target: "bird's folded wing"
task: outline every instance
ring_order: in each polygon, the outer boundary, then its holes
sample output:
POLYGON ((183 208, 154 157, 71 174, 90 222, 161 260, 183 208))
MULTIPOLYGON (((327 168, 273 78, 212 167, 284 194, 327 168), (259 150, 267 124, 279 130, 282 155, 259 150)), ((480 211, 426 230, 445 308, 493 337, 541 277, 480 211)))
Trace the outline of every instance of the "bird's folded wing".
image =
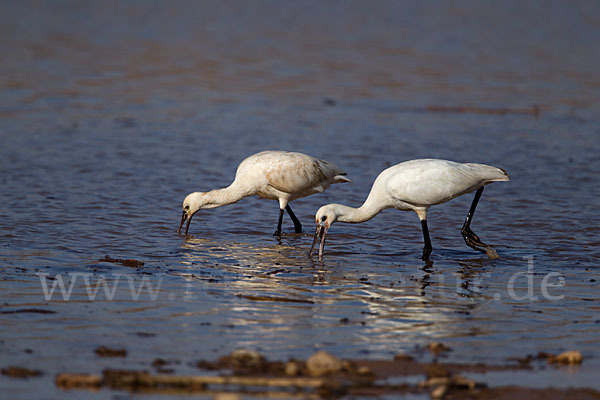
POLYGON ((488 183, 498 180, 497 171, 502 171, 497 168, 479 164, 464 164, 452 163, 452 167, 434 168, 408 168, 390 177, 386 183, 388 193, 397 199, 418 206, 426 206, 443 203, 461 195, 471 192, 488 183))
POLYGON ((317 191, 322 191, 325 189, 324 185, 328 183, 338 175, 344 174, 344 171, 338 168, 334 165, 324 161, 315 159, 310 156, 305 158, 295 158, 283 163, 276 164, 271 166, 267 169, 265 174, 269 185, 283 192, 289 193, 293 193, 310 189, 317 191))

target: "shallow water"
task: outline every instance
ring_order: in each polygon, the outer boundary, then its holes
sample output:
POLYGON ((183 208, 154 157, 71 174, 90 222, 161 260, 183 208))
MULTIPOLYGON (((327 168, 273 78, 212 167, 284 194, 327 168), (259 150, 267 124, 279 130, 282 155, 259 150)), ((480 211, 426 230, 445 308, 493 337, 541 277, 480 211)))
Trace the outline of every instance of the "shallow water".
MULTIPOLYGON (((79 396, 55 389, 51 378, 58 372, 97 372, 108 365, 146 369, 156 357, 178 361, 176 372, 193 373, 192 362, 215 358, 241 347, 255 349, 272 359, 305 358, 318 348, 346 358, 389 358, 436 340, 452 346, 448 361, 507 364, 510 357, 575 349, 583 352, 585 373, 600 369, 599 220, 600 46, 600 8, 596 2, 485 3, 360 2, 281 4, 277 2, 157 3, 5 2, 0 5, 0 176, 1 366, 18 365, 42 370, 45 376, 24 382, 0 376, 0 384, 12 398, 79 396), (359 206, 380 170, 403 160, 427 157, 486 163, 507 169, 512 181, 488 185, 477 209, 472 228, 502 256, 489 261, 463 244, 459 230, 473 196, 468 195, 431 209, 428 221, 434 248, 431 265, 420 261, 422 238, 417 216, 389 209, 363 225, 334 224, 330 232, 322 265, 305 257, 312 239, 314 211, 330 201, 359 206), (282 239, 272 237, 278 214, 276 202, 251 197, 231 206, 200 212, 193 220, 188 237, 176 234, 183 197, 190 192, 229 185, 242 158, 267 148, 302 151, 340 164, 353 181, 291 204, 304 225, 304 234, 295 234, 287 218, 282 239), (125 360, 99 359, 93 351, 99 345, 127 348, 125 360), (57 286, 51 297, 43 292, 60 279, 75 281, 67 302, 57 286), (98 261, 106 256, 144 261, 140 270, 98 261), (26 309, 51 310, 53 314, 10 312, 26 309), (100 286, 92 302, 93 288, 105 277, 108 293, 100 286), (472 107, 455 112, 435 107, 472 107)), ((560 378, 552 374, 539 374, 540 387, 560 378)), ((110 397, 113 393, 101 390, 95 397, 110 397)))

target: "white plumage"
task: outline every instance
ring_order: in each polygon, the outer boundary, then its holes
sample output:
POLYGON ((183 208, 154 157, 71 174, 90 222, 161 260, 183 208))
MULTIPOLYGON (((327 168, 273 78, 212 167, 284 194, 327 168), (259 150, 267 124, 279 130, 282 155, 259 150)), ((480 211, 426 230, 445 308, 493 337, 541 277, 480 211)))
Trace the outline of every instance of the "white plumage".
POLYGON ((470 229, 470 223, 484 186, 495 181, 509 181, 508 174, 503 170, 489 165, 469 163, 463 164, 450 161, 433 159, 421 159, 403 162, 385 170, 377 177, 365 202, 360 208, 354 208, 339 204, 331 204, 321 207, 316 214, 317 229, 310 252, 311 255, 318 237, 321 241, 318 258, 322 259, 325 235, 333 222, 359 223, 371 219, 383 209, 392 208, 407 211, 415 211, 421 221, 425 245, 422 259, 427 260, 432 251, 426 219, 428 207, 443 203, 461 195, 477 190, 475 197, 461 231, 467 245, 482 252, 486 252, 491 259, 497 257, 495 250, 481 241, 470 229))
POLYGON ((278 200, 280 207, 278 226, 275 235, 280 236, 283 213, 286 209, 294 224, 296 232, 301 232, 301 224, 295 216, 288 203, 293 200, 326 190, 333 183, 350 182, 343 170, 330 162, 318 159, 302 153, 281 151, 264 151, 248 157, 239 164, 234 180, 228 187, 207 192, 194 192, 185 197, 183 204, 183 213, 178 232, 179 233, 183 224, 187 219, 186 235, 192 218, 198 210, 214 208, 234 203, 245 197, 255 195, 265 199, 278 200))

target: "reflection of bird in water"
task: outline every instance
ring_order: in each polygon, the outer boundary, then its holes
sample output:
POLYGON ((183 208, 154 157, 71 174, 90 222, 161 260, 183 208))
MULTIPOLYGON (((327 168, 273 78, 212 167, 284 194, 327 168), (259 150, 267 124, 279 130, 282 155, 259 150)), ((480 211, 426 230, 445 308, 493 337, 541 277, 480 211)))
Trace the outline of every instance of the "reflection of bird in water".
POLYGON ((187 234, 192 217, 200 210, 214 208, 234 203, 245 197, 255 195, 267 199, 278 200, 280 207, 279 218, 275 236, 280 236, 284 208, 294 223, 295 232, 301 232, 301 225, 288 203, 293 200, 324 191, 333 183, 350 182, 343 170, 335 165, 326 161, 317 159, 306 154, 281 151, 263 151, 247 158, 241 162, 237 169, 233 183, 228 187, 207 192, 195 192, 188 195, 183 201, 183 213, 178 232, 179 233, 183 224, 187 220, 185 233, 187 234))
MULTIPOLYGON (((213 315, 213 325, 218 329, 224 326, 243 327, 252 333, 235 339, 237 347, 249 347, 256 344, 256 337, 280 342, 305 344, 307 335, 315 330, 335 332, 342 328, 360 337, 376 337, 380 344, 373 348, 395 348, 399 346, 412 346, 426 337, 442 338, 455 333, 465 315, 453 311, 471 311, 481 302, 465 302, 465 297, 471 298, 471 293, 456 292, 463 281, 462 275, 444 276, 445 269, 435 270, 429 262, 425 267, 406 266, 400 270, 408 272, 398 276, 398 267, 379 268, 377 274, 364 274, 367 265, 322 269, 315 263, 311 266, 298 246, 281 244, 260 244, 238 241, 232 242, 189 236, 182 243, 184 261, 177 266, 177 273, 190 283, 188 290, 190 299, 199 298, 210 307, 203 315, 213 315), (315 317, 315 308, 322 314, 315 317)), ((479 273, 475 266, 473 274, 479 273)))
POLYGON ((306 266, 306 256, 300 251, 298 246, 281 244, 260 245, 247 242, 218 241, 206 238, 199 238, 190 236, 183 242, 182 247, 185 251, 185 260, 183 264, 190 264, 198 263, 210 265, 219 265, 223 267, 227 265, 238 265, 243 268, 245 273, 264 273, 283 266, 287 269, 301 268, 306 266))
POLYGON ((331 224, 337 221, 349 223, 360 223, 372 218, 384 209, 391 208, 407 211, 415 211, 421 222, 424 240, 423 260, 428 260, 432 248, 426 219, 427 211, 430 206, 443 203, 462 195, 477 190, 461 231, 463 237, 468 247, 487 253, 490 258, 498 258, 497 253, 493 248, 485 244, 469 227, 484 186, 495 181, 509 181, 508 174, 502 169, 487 165, 470 163, 464 164, 449 161, 432 159, 422 159, 403 162, 381 172, 374 182, 368 197, 361 207, 354 208, 338 204, 331 204, 321 207, 316 214, 317 231, 309 254, 311 254, 318 238, 321 239, 318 259, 322 258, 325 236, 331 224))

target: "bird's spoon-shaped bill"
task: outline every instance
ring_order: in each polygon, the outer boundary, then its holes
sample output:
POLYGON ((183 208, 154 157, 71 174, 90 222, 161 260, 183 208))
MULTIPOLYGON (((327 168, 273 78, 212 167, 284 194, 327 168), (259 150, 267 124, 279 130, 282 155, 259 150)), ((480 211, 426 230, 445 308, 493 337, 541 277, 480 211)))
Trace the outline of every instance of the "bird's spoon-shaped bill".
POLYGON ((184 211, 182 215, 181 221, 178 229, 177 232, 179 234, 183 225, 187 218, 187 222, 185 232, 186 236, 188 234, 188 230, 190 225, 190 223, 194 214, 192 214, 188 217, 187 213, 184 211))
POLYGON ((322 261, 325 239, 326 233, 327 235, 328 227, 323 223, 317 224, 317 226, 313 241, 309 253, 309 258, 312 258, 312 254, 315 246, 318 239, 320 239, 319 254, 319 261, 322 261))
POLYGON ((183 225, 184 221, 185 222, 187 215, 185 211, 182 214, 182 216, 180 224, 178 229, 177 232, 179 234, 183 225))

